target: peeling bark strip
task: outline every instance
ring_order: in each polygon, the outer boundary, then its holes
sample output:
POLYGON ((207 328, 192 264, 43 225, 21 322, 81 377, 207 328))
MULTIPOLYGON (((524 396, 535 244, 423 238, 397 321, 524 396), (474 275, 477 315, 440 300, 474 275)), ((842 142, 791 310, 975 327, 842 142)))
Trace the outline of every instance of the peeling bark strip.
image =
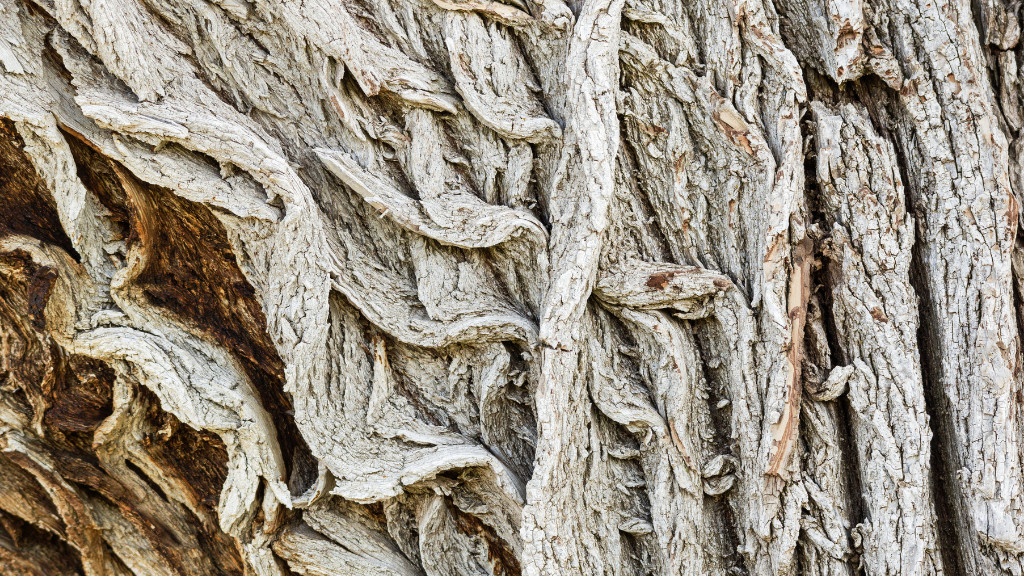
POLYGON ((1024 243, 1017 235, 1024 195, 1024 85, 1020 3, 955 0, 746 0, 739 2, 640 0, 0 0, 0 574, 531 576, 567 575, 764 576, 1024 575, 1024 371, 1022 362, 1024 243))
POLYGON ((779 421, 774 424, 772 436, 774 442, 766 473, 780 476, 786 474, 784 468, 788 463, 798 435, 798 422, 802 392, 801 369, 803 361, 803 342, 810 288, 810 272, 812 256, 812 241, 808 238, 804 238, 793 251, 792 262, 793 270, 790 276, 787 301, 789 318, 791 323, 791 346, 787 356, 787 371, 788 375, 784 407, 779 421))

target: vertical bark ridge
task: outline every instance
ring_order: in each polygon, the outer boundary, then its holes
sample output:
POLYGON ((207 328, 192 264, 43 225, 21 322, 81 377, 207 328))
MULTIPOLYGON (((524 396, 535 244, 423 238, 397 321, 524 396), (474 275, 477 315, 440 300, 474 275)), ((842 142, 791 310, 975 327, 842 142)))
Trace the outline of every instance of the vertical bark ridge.
POLYGON ((527 505, 523 514, 524 572, 527 576, 545 576, 562 573, 583 574, 614 570, 615 547, 602 548, 600 540, 617 537, 617 528, 600 524, 600 517, 588 509, 578 518, 564 522, 560 511, 575 501, 589 502, 599 494, 587 494, 589 460, 601 452, 593 443, 590 400, 582 383, 593 377, 586 366, 594 361, 588 356, 585 339, 593 318, 586 308, 597 272, 602 234, 608 224, 610 200, 614 190, 619 131, 614 89, 617 84, 619 32, 623 0, 584 3, 575 23, 565 57, 566 122, 568 127, 548 206, 552 230, 549 246, 551 271, 540 312, 540 372, 536 398, 538 442, 533 475, 527 487, 527 505))
POLYGON ((981 2, 561 0, 315 0, 0 0, 0 200, 0 327, 0 472, 0 558, 22 572, 109 574, 653 574, 776 575, 1017 574, 1023 573, 1019 283, 1020 103, 1019 6, 981 2))
POLYGON ((829 253, 833 316, 837 327, 838 343, 845 366, 834 367, 821 384, 819 395, 828 398, 847 389, 868 520, 861 527, 864 560, 874 574, 941 573, 936 547, 936 517, 932 508, 929 465, 931 432, 926 411, 917 346, 917 301, 909 285, 910 256, 913 242, 912 223, 903 205, 902 181, 893 164, 896 156, 890 144, 875 135, 864 112, 848 104, 836 112, 816 102, 811 107, 816 127, 817 178, 826 224, 830 229, 829 253), (867 221, 880 222, 879 233, 867 240, 862 234, 867 221), (873 210, 890 212, 888 230, 873 210), (899 543, 899 553, 892 553, 894 541, 899 543), (892 399, 893 404, 885 404, 884 397, 892 399), (899 461, 900 470, 891 468, 899 461))
MULTIPOLYGON (((991 108, 992 97, 974 27, 962 25, 970 10, 965 6, 959 6, 942 16, 958 32, 953 35, 964 46, 959 62, 969 64, 948 73, 947 81, 964 86, 961 90, 941 82, 928 85, 914 81, 893 103, 894 119, 936 117, 937 111, 927 111, 910 94, 916 93, 927 99, 933 93, 946 115, 967 115, 971 133, 924 131, 912 140, 904 130, 895 132, 908 152, 909 185, 919 218, 923 273, 928 292, 928 312, 941 355, 934 380, 947 398, 952 430, 943 441, 945 454, 953 463, 957 480, 952 486, 967 514, 961 532, 964 569, 981 573, 1013 570, 1020 534, 1014 510, 1020 505, 1016 480, 994 471, 1017 469, 1020 456, 1019 439, 1013 439, 1010 398, 1015 393, 1016 336, 1002 333, 1013 327, 998 307, 1012 305, 998 287, 1009 281, 1009 259, 1017 217, 1016 203, 1009 188, 1005 143, 991 108), (932 250, 946 238, 973 238, 964 249, 975 252, 983 272, 957 265, 932 250), (963 402, 973 394, 979 394, 998 407, 987 416, 971 415, 963 402), (958 212, 939 204, 954 184, 959 187, 954 202, 972 203, 958 212), (949 353, 962 338, 977 342, 961 354, 975 354, 955 363, 949 353), (951 315, 953 302, 973 302, 977 298, 982 307, 974 312, 951 315), (930 161, 935 158, 948 158, 959 167, 954 174, 930 161), (1006 444, 992 444, 992 431, 998 429, 1008 434, 1006 444), (988 383, 974 392, 958 388, 965 381, 988 383), (1003 353, 979 348, 996 341, 1007 343, 1003 353), (966 370, 985 371, 976 377, 958 376, 966 370), (966 215, 963 222, 949 220, 955 214, 966 215), (978 142, 985 142, 986 152, 979 153, 978 142), (1013 225, 1000 223, 1011 216, 1013 225)), ((926 48, 933 40, 924 33, 909 32, 904 45, 898 36, 891 41, 898 57, 922 64, 921 73, 933 74, 950 66, 944 51, 926 48)))

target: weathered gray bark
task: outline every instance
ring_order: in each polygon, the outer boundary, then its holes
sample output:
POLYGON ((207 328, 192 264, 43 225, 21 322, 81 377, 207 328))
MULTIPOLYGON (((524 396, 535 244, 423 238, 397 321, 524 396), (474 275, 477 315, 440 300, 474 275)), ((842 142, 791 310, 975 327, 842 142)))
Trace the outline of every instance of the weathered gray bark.
POLYGON ((1024 349, 1024 240, 1017 239, 1024 182, 1024 84, 1019 3, 999 0, 687 0, 303 0, 0 0, 0 574, 495 575, 1024 575, 1024 349))

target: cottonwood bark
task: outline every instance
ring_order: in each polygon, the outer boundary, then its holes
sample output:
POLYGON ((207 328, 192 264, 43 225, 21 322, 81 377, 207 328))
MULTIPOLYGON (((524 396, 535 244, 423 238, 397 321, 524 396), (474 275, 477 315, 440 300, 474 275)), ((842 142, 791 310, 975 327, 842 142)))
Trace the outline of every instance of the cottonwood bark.
POLYGON ((1024 380, 1020 325, 1024 320, 1024 240, 1019 240, 1024 117, 1020 2, 999 0, 247 0, 0 0, 0 573, 15 575, 666 575, 1024 575, 1024 380))

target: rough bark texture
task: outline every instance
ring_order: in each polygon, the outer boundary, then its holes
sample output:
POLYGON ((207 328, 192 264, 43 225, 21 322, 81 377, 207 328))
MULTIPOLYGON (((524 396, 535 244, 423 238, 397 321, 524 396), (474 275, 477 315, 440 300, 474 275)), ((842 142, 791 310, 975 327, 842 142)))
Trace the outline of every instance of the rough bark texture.
POLYGON ((783 576, 1024 575, 1024 240, 1017 239, 1024 180, 1024 83, 1021 3, 1002 0, 346 0, 0 0, 0 574, 527 576, 654 575, 783 576))

